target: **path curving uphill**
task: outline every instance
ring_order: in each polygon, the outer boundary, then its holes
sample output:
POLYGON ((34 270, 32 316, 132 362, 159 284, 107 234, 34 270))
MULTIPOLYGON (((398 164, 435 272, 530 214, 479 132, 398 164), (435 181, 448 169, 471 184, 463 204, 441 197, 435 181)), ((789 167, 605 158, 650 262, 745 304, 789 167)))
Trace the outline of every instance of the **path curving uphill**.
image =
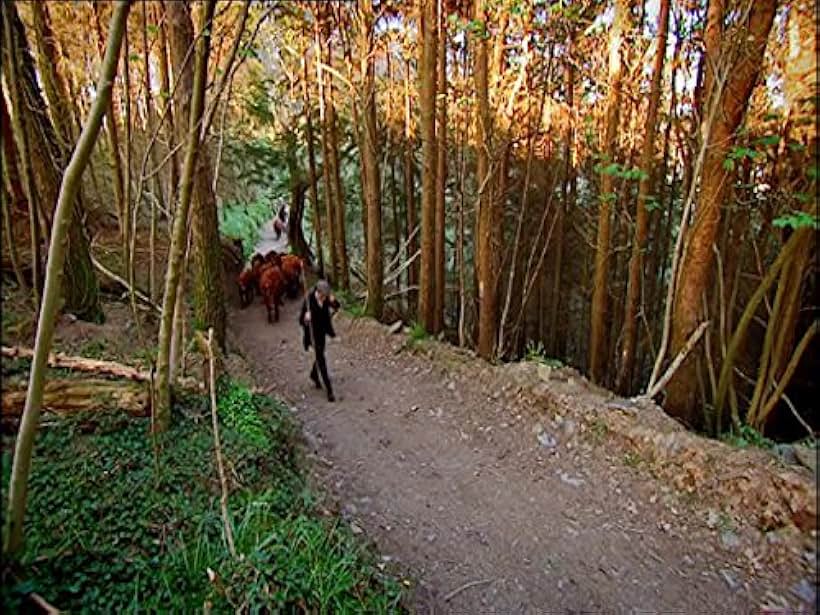
POLYGON ((696 499, 682 500, 659 479, 592 434, 579 434, 570 427, 553 442, 544 442, 538 411, 475 376, 486 368, 482 362, 453 350, 429 354, 375 323, 337 315, 337 339, 329 341, 328 361, 338 401, 330 404, 308 379, 311 356, 302 350, 297 301, 287 301, 279 323, 269 326, 259 305, 231 311, 230 326, 235 344, 254 367, 256 383, 288 401, 302 424, 317 479, 336 497, 342 515, 374 542, 385 560, 396 562, 417 580, 411 596, 418 613, 635 613, 639 612, 734 613, 757 611, 765 605, 807 609, 813 590, 809 553, 785 553, 785 559, 759 558, 760 541, 772 548, 771 539, 732 528, 700 508, 696 499))

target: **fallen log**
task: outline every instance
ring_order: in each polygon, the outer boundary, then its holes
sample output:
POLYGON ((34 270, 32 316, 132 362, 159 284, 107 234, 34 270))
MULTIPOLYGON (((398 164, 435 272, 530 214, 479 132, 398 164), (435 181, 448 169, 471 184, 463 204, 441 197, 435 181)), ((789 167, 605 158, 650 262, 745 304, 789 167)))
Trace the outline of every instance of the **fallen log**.
MULTIPOLYGON (((141 370, 135 367, 112 361, 93 359, 77 356, 72 356, 61 353, 51 353, 48 358, 48 366, 58 368, 69 369, 82 372, 105 374, 120 378, 141 382, 151 382, 151 371, 141 370)), ((34 353, 32 349, 20 346, 11 347, 3 346, 0 351, 1 357, 31 359, 34 353)), ((193 378, 178 378, 176 384, 183 388, 204 391, 204 385, 200 382, 193 378)))
MULTIPOLYGON (((98 411, 108 409, 120 409, 134 416, 148 416, 150 412, 150 402, 149 389, 142 382, 124 381, 116 381, 100 379, 59 379, 45 382, 42 406, 44 410, 64 414, 86 411, 98 411)), ((22 416, 27 391, 25 384, 21 387, 4 389, 2 393, 2 417, 6 419, 22 416)))
MULTIPOLYGON (((111 361, 92 359, 84 357, 66 355, 61 353, 50 353, 48 360, 48 366, 86 372, 105 374, 136 381, 145 381, 150 379, 150 375, 134 367, 111 361)), ((18 346, 12 347, 2 346, 2 357, 32 359, 34 354, 33 349, 18 346)))

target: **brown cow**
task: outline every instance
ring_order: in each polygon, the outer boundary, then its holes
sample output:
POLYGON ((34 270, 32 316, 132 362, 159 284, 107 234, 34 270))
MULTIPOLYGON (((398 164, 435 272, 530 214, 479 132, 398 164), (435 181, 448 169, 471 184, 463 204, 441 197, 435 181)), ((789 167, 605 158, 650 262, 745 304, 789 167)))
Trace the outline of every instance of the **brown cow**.
POLYGON ((304 264, 302 259, 296 255, 289 254, 281 257, 281 266, 284 277, 286 292, 290 298, 297 297, 302 289, 302 276, 304 269, 304 264))
POLYGON ((251 304, 258 288, 258 268, 253 268, 245 269, 238 275, 237 284, 239 288, 240 307, 244 308, 251 304))
POLYGON ((282 255, 274 250, 270 250, 264 257, 264 262, 268 264, 274 265, 281 268, 282 264, 282 255))
POLYGON ((261 268, 260 273, 259 286, 267 311, 269 323, 278 322, 279 318, 279 306, 284 304, 282 300, 282 296, 284 292, 284 277, 280 268, 274 265, 266 264, 261 268), (272 320, 272 310, 274 317, 272 320))

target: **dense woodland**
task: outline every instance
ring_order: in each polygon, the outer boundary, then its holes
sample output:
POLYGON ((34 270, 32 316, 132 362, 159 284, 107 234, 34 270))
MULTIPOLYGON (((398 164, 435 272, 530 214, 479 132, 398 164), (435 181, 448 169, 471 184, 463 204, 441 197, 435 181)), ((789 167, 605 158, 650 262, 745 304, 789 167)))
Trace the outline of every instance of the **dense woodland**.
MULTIPOLYGON (((223 346, 233 281, 223 265, 236 238, 249 261, 259 225, 268 223, 283 198, 290 208, 290 247, 370 316, 387 323, 403 319, 493 362, 540 355, 580 368, 593 382, 624 396, 647 394, 688 427, 715 435, 746 426, 781 439, 801 439, 818 427, 817 175, 815 2, 763 0, 609 1, 439 0, 335 2, 134 2, 3 2, 2 144, 3 148, 3 276, 28 292, 38 320, 35 355, 15 461, 26 468, 42 399, 43 370, 59 310, 97 323, 105 318, 100 295, 113 285, 125 290, 134 312, 147 310, 159 321, 158 339, 140 339, 156 369, 155 421, 161 431, 171 420, 171 391, 185 338, 212 328, 216 345, 223 346)), ((12 478, 11 505, 26 493, 12 478)))

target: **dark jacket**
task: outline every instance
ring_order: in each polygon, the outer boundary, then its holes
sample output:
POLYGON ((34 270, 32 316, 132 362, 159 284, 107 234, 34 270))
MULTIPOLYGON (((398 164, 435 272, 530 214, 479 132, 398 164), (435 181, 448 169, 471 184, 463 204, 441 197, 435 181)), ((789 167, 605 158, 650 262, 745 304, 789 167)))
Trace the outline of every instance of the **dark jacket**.
POLYGON ((335 337, 335 332, 332 325, 332 314, 331 309, 334 311, 340 309, 340 304, 336 299, 332 300, 328 297, 325 301, 323 306, 319 305, 315 295, 315 287, 310 290, 307 300, 304 301, 300 311, 299 322, 303 329, 303 344, 306 351, 313 341, 317 349, 324 349, 326 337, 335 337), (308 302, 310 303, 311 317, 311 322, 306 324, 304 318, 308 308, 307 307, 308 302))

